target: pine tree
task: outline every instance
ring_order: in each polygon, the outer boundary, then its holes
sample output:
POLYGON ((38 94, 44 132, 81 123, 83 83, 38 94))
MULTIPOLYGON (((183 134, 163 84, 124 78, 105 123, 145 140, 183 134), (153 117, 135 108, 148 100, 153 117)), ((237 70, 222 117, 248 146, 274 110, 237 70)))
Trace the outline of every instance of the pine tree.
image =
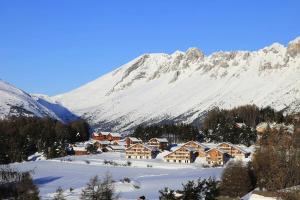
POLYGON ((60 186, 56 191, 56 195, 55 195, 53 200, 65 200, 64 193, 63 195, 64 192, 62 188, 60 186))
POLYGON ((175 191, 170 189, 166 187, 164 189, 159 191, 160 194, 159 199, 160 200, 176 200, 177 198, 175 196, 175 191))

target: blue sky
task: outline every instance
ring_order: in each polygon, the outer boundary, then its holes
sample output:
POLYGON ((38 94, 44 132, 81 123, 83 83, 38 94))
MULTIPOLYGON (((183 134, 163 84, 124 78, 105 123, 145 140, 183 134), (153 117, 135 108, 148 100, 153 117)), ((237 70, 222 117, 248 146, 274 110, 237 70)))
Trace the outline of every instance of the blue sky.
POLYGON ((156 52, 172 53, 176 50, 184 51, 190 47, 198 47, 207 54, 220 50, 256 50, 277 41, 284 44, 300 35, 300 1, 278 0, 253 0, 249 1, 233 0, 222 1, 212 0, 186 0, 182 1, 170 0, 154 0, 150 1, 134 0, 105 1, 95 0, 82 1, 76 0, 18 0, 0 0, 0 78, 30 93, 41 93, 53 95, 65 92, 80 86, 118 67, 143 53, 156 52))

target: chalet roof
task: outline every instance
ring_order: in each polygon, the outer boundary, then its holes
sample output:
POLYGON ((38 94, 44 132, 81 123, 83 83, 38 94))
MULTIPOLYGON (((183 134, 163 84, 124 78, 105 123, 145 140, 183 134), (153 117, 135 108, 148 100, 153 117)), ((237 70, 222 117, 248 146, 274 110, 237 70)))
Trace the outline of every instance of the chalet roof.
POLYGON ((130 149, 138 145, 141 145, 145 148, 151 151, 153 151, 157 149, 152 147, 151 147, 147 145, 140 143, 135 144, 131 145, 126 149, 130 149))
POLYGON ((221 144, 226 144, 232 147, 237 149, 246 154, 246 153, 250 153, 240 147, 229 142, 223 142, 217 145, 218 148, 221 144))
POLYGON ((131 141, 136 142, 142 142, 142 140, 134 137, 128 137, 131 141))
POLYGON ((159 142, 167 142, 169 141, 165 138, 151 138, 149 141, 153 139, 155 139, 159 142))
POLYGON ((178 148, 174 149, 175 150, 169 153, 164 156, 165 157, 179 150, 179 149, 183 149, 181 148, 188 150, 189 152, 193 152, 194 150, 194 148, 180 146, 178 148))
POLYGON ((210 152, 212 150, 216 150, 222 153, 222 154, 226 154, 226 152, 218 148, 212 148, 210 149, 209 149, 205 152, 210 152))
POLYGON ((189 141, 185 143, 181 146, 183 146, 191 142, 192 142, 200 146, 205 149, 209 149, 209 147, 199 142, 195 141, 189 141))
POLYGON ((120 134, 115 132, 110 132, 112 133, 108 133, 113 137, 121 137, 121 135, 120 134))
POLYGON ((118 141, 112 141, 111 144, 116 144, 120 146, 121 144, 121 146, 125 146, 126 144, 126 142, 122 140, 123 141, 120 140, 116 140, 118 141))
POLYGON ((93 136, 99 136, 99 135, 96 131, 95 133, 94 131, 93 136))
POLYGON ((72 150, 77 151, 87 151, 85 147, 81 146, 77 146, 72 148, 74 149, 72 150))
POLYGON ((104 135, 106 136, 110 134, 110 132, 106 132, 100 131, 99 134, 104 135))
POLYGON ((110 145, 107 147, 105 148, 109 148, 113 150, 125 150, 125 147, 124 146, 116 145, 110 145))

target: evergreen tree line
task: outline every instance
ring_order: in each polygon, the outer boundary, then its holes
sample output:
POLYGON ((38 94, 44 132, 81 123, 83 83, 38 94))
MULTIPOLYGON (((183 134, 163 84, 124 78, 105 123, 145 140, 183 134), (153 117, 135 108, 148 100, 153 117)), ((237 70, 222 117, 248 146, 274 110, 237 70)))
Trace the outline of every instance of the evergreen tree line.
POLYGON ((164 124, 160 125, 142 126, 139 126, 135 129, 133 134, 131 136, 136 137, 142 139, 143 141, 147 141, 152 138, 158 138, 162 137, 167 138, 169 142, 174 143, 183 142, 191 140, 201 140, 201 136, 198 129, 192 126, 193 125, 183 124, 164 124))
POLYGON ((0 120, 0 164, 5 164, 13 162, 20 162, 26 160, 28 156, 33 154, 36 152, 43 152, 49 158, 64 156, 66 152, 65 147, 70 143, 87 140, 89 136, 89 125, 85 121, 81 120, 75 121, 68 124, 61 123, 60 121, 48 118, 26 117, 13 117, 8 119, 0 120))
POLYGON ((274 110, 270 107, 260 108, 254 105, 245 105, 228 110, 216 108, 208 112, 202 123, 200 130, 189 124, 167 124, 144 126, 138 126, 132 135, 145 141, 155 137, 164 137, 173 143, 184 142, 190 140, 213 142, 230 142, 234 144, 244 144, 248 146, 256 142, 257 136, 255 126, 261 122, 292 123, 292 116, 284 116, 282 112, 274 110))
POLYGON ((252 144, 256 141, 256 131, 255 126, 261 122, 270 122, 285 123, 289 122, 291 118, 288 116, 285 117, 282 112, 276 111, 270 107, 260 108, 254 105, 247 105, 238 107, 229 110, 216 108, 208 112, 207 116, 204 120, 201 129, 205 140, 211 142, 230 142, 234 144, 244 144, 248 146, 252 144))

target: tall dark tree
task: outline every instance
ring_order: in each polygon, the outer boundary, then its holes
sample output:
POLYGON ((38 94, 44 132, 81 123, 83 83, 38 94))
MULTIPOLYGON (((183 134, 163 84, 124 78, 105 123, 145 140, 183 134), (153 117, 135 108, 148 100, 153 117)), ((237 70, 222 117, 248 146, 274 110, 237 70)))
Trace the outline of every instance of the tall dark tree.
POLYGON ((248 167, 243 165, 244 164, 240 161, 235 161, 237 162, 230 162, 225 169, 222 175, 220 185, 220 190, 222 195, 227 196, 234 197, 234 198, 243 196, 255 188, 252 184, 252 179, 251 179, 248 167))

